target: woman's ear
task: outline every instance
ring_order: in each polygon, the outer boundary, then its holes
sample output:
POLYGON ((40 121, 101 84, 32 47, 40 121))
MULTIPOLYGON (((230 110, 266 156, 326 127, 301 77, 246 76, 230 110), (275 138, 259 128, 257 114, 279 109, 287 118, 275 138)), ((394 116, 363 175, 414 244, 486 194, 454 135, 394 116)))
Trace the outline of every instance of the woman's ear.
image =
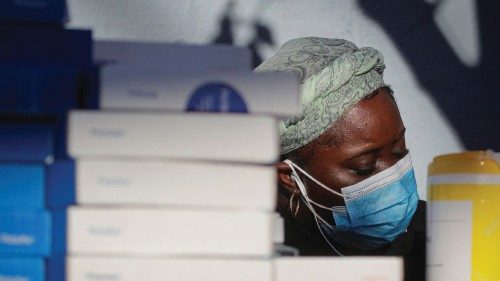
POLYGON ((289 165, 284 162, 279 162, 275 164, 277 171, 278 182, 284 187, 291 193, 295 193, 296 194, 300 193, 299 189, 293 177, 292 176, 292 170, 289 165))

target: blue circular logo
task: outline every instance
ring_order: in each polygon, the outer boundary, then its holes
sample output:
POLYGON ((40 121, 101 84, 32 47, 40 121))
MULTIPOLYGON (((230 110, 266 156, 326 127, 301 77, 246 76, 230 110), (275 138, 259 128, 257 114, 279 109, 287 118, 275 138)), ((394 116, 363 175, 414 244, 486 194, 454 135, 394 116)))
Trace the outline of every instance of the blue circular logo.
POLYGON ((248 111, 245 102, 239 93, 233 88, 223 83, 218 82, 216 83, 210 83, 204 84, 196 89, 189 99, 187 106, 187 111, 221 112, 232 112, 247 113, 248 111))

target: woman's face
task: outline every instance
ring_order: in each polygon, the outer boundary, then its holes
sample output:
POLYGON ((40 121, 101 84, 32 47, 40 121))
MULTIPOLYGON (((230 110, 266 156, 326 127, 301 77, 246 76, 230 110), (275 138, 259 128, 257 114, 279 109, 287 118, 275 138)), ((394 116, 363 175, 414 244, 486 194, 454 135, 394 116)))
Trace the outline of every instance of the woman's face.
MULTIPOLYGON (((340 192, 341 188, 355 184, 392 166, 408 153, 405 143, 405 128, 403 124, 397 106, 386 88, 380 88, 370 98, 364 99, 359 102, 347 112, 316 140, 297 151, 296 155, 299 160, 292 159, 312 176, 333 190, 340 192)), ((310 199, 325 206, 336 206, 345 204, 342 198, 325 190, 299 172, 301 178, 307 189, 310 199)), ((290 176, 290 169, 281 169, 278 164, 280 182, 286 186, 289 190, 297 192, 297 186, 283 174, 284 170, 290 176)), ((331 212, 317 208, 317 212, 328 222, 333 223, 331 212)))

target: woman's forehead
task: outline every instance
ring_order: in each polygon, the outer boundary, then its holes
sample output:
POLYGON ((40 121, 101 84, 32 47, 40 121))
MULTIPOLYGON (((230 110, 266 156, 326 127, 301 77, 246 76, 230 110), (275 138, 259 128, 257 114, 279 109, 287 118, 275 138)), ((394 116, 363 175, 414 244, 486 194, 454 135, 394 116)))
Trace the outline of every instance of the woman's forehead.
POLYGON ((394 136, 403 130, 404 128, 398 109, 393 99, 387 91, 378 91, 380 92, 367 99, 363 99, 345 113, 342 117, 338 119, 326 133, 335 145, 339 147, 366 144, 372 143, 376 144, 391 140, 394 136))

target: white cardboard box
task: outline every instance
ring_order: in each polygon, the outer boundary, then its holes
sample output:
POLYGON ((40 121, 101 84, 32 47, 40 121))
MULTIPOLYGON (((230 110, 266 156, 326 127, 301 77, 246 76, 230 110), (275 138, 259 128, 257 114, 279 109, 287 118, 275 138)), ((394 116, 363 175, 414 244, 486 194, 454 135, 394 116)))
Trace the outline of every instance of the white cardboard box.
POLYGON ((95 156, 105 156, 171 158, 245 162, 267 164, 273 163, 278 157, 278 139, 277 120, 271 117, 262 116, 231 114, 199 113, 155 113, 135 112, 87 111, 75 110, 70 112, 68 140, 69 154, 75 158, 95 156))
POLYGON ((155 281, 160 280, 193 281, 273 281, 272 274, 272 263, 270 259, 221 259, 215 258, 209 259, 165 258, 159 259, 111 257, 67 257, 67 263, 66 280, 71 281, 85 281, 104 280, 127 281, 155 281))
POLYGON ((93 159, 84 158, 76 161, 76 187, 77 203, 81 205, 155 205, 205 207, 219 207, 258 210, 272 212, 276 205, 276 172, 273 166, 244 165, 187 161, 121 160, 93 159))
POLYGON ((274 260, 275 274, 275 281, 293 281, 316 280, 360 281, 402 281, 404 276, 403 260, 399 257, 279 257, 274 260))
POLYGON ((183 111, 187 110, 208 111, 226 111, 270 114, 282 117, 288 117, 299 113, 299 88, 296 75, 289 73, 254 73, 250 71, 202 72, 191 72, 185 73, 178 71, 172 72, 150 67, 144 68, 117 64, 103 68, 101 76, 101 89, 100 106, 104 109, 125 109, 170 110, 183 111))
POLYGON ((69 254, 110 255, 137 255, 160 256, 174 255, 193 256, 222 256, 267 257, 272 256, 274 230, 272 213, 204 210, 200 209, 173 209, 105 208, 69 207, 68 212, 68 224, 67 228, 68 250, 69 254))
POLYGON ((273 238, 274 243, 283 244, 285 240, 285 231, 284 220, 279 213, 275 212, 274 215, 274 240, 273 238))
POLYGON ((200 45, 178 44, 152 43, 142 42, 98 40, 94 42, 94 61, 101 63, 113 63, 128 64, 136 66, 159 67, 166 70, 181 71, 206 70, 233 70, 240 69, 247 70, 251 69, 251 55, 247 48, 224 45, 200 45))

